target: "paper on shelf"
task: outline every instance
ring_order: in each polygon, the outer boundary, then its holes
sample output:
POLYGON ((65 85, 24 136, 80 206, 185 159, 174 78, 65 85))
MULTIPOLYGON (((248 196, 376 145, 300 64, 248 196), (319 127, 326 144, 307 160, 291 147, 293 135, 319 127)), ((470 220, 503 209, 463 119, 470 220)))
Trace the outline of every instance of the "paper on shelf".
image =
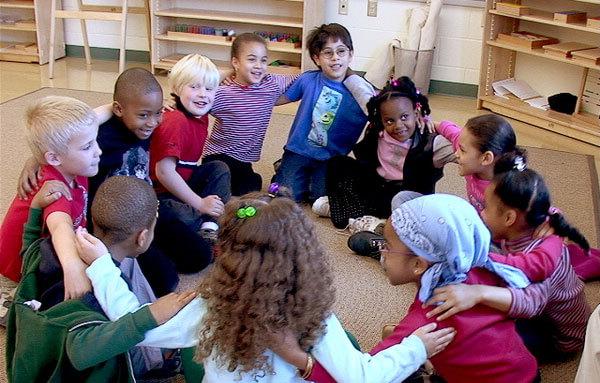
POLYGON ((546 97, 535 97, 537 98, 532 98, 524 101, 527 103, 531 106, 537 108, 544 110, 548 110, 550 106, 548 101, 546 97))
POLYGON ((536 97, 540 97, 540 95, 523 80, 518 80, 514 78, 510 78, 508 79, 499 81, 492 83, 492 86, 496 95, 503 96, 512 93, 517 97, 522 100, 530 99, 536 97))

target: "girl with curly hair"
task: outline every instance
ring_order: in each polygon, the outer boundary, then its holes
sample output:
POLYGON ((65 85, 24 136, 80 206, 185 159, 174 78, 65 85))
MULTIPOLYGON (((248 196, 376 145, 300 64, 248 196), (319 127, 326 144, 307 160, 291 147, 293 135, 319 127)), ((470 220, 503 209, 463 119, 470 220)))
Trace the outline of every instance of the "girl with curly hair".
MULTIPOLYGON (((199 296, 185 307, 171 320, 157 329, 166 343, 180 333, 179 328, 197 327, 198 333, 188 337, 184 345, 197 344, 196 359, 204 363, 205 375, 193 377, 204 382, 301 382, 310 373, 316 360, 328 369, 340 371, 340 381, 390 382, 402 380, 415 371, 428 357, 444 348, 453 339, 453 331, 449 329, 434 331, 436 325, 429 325, 418 329, 404 340, 375 356, 364 354, 355 349, 339 321, 332 313, 335 292, 330 268, 312 222, 298 205, 289 198, 286 190, 281 190, 277 184, 272 184, 268 193, 251 193, 228 203, 222 216, 214 266, 199 286, 199 296), (303 350, 311 352, 309 357, 301 356, 302 370, 278 357, 282 336, 292 338, 303 350)), ((94 292, 102 307, 107 307, 111 321, 141 306, 123 280, 115 265, 106 261, 103 265, 90 264, 90 268, 102 268, 100 281, 93 278, 94 292)))

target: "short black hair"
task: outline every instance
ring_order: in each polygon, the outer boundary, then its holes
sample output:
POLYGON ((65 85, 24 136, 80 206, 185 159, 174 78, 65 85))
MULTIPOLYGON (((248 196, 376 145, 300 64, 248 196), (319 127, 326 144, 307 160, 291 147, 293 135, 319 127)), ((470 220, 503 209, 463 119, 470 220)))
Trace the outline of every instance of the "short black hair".
POLYGON ((136 67, 128 69, 120 74, 115 83, 113 96, 113 100, 123 104, 130 98, 157 92, 162 92, 162 88, 152 73, 145 69, 136 67))
POLYGON ((349 32, 343 25, 336 23, 332 23, 328 24, 324 24, 319 27, 317 27, 310 31, 307 37, 307 41, 306 45, 311 59, 316 63, 313 56, 318 56, 329 39, 335 40, 339 40, 348 47, 350 51, 353 51, 353 43, 349 32))
POLYGON ((158 205, 157 197, 152 187, 145 181, 132 176, 111 176, 101 184, 96 193, 91 208, 91 212, 95 233, 101 236, 103 241, 108 245, 118 243, 123 241, 133 234, 144 229, 149 229, 156 218, 158 205))

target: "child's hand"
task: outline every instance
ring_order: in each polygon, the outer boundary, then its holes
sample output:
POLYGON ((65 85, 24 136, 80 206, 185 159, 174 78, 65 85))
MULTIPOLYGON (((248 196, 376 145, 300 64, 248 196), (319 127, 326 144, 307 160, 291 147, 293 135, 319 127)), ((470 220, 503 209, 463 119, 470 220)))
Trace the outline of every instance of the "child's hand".
POLYGON ((477 286, 462 284, 454 284, 434 289, 433 295, 423 306, 430 306, 442 303, 427 313, 426 316, 429 318, 440 315, 436 318, 439 321, 446 319, 457 313, 467 310, 478 304, 480 295, 477 286))
POLYGON ((222 74, 222 79, 220 85, 227 86, 233 85, 234 83, 235 76, 235 72, 231 71, 222 74))
POLYGON ((104 255, 108 253, 108 249, 101 240, 88 233, 86 229, 79 227, 76 231, 76 245, 78 253, 80 257, 87 265, 91 265, 95 260, 104 255))
POLYGON ((163 106, 165 111, 174 111, 176 108, 175 102, 172 100, 164 100, 163 106))
POLYGON ((224 210, 224 205, 219 196, 214 195, 210 195, 201 199, 200 203, 197 209, 202 213, 207 214, 214 217, 218 217, 223 214, 224 210))
POLYGON ((419 337, 422 341, 426 349, 428 359, 429 358, 444 350, 454 338, 456 334, 455 328, 446 328, 436 331, 432 331, 437 327, 437 323, 430 323, 423 326, 414 331, 413 334, 419 337))
POLYGON ((436 132, 435 125, 432 119, 428 116, 422 116, 418 118, 418 123, 421 134, 422 134, 426 131, 431 134, 436 132))
POLYGON ((171 293, 160 298, 150 305, 150 311, 156 322, 160 325, 166 322, 179 312, 179 311, 196 297, 196 292, 192 290, 180 293, 171 293))
POLYGON ((63 267, 65 292, 64 299, 67 300, 80 298, 86 293, 92 290, 92 286, 90 281, 85 273, 86 266, 81 261, 76 264, 71 264, 67 267, 63 267))
POLYGON ((17 193, 19 198, 23 200, 27 200, 29 194, 35 191, 38 187, 38 182, 42 177, 41 169, 39 163, 32 157, 28 158, 23 167, 19 176, 17 193))
POLYGON ((554 228, 550 225, 549 221, 544 221, 543 223, 538 226, 535 230, 533 234, 533 237, 537 239, 540 238, 544 238, 553 235, 555 232, 554 228))
POLYGON ((45 182, 32 199, 30 207, 35 208, 43 209, 60 198, 64 196, 68 201, 72 200, 71 194, 69 189, 62 181, 54 180, 50 180, 45 182))

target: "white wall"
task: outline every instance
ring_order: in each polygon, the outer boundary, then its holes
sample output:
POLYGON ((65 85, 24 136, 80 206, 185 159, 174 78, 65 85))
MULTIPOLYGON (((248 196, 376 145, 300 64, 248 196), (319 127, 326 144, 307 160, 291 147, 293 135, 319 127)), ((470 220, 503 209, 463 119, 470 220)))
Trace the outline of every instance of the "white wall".
MULTIPOLYGON (((432 79, 477 85, 479 73, 482 31, 483 8, 444 5, 441 13, 432 72, 432 79)), ((349 0, 348 15, 338 15, 338 0, 326 0, 325 17, 326 22, 337 22, 346 26, 352 34, 355 51, 353 69, 366 71, 376 56, 382 52, 393 38, 405 36, 403 24, 405 17, 405 13, 408 8, 423 6, 422 2, 391 0, 378 0, 378 17, 367 17, 367 0, 349 0)), ((115 22, 102 22, 92 21, 87 23, 91 46, 100 47, 117 48, 119 25, 115 22)), ((129 18, 127 37, 127 49, 138 50, 148 50, 144 16, 134 15, 129 18)), ((78 21, 67 20, 65 28, 67 45, 83 45, 78 21)), ((119 4, 117 0, 86 0, 85 3, 94 4, 119 4)), ((77 0, 62 0, 64 8, 74 8, 77 0)), ((130 2, 132 6, 142 4, 135 1, 130 2)))

